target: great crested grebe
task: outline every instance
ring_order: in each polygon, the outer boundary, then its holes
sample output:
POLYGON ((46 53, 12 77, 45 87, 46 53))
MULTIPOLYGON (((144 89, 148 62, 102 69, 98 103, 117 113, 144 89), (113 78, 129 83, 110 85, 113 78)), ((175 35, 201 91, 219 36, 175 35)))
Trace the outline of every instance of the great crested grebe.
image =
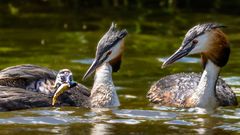
POLYGON ((187 55, 196 54, 200 53, 204 70, 202 75, 193 73, 183 73, 171 75, 165 77, 161 79, 152 85, 146 97, 152 102, 161 105, 180 107, 190 107, 211 108, 209 109, 215 108, 219 106, 229 106, 238 105, 236 96, 229 86, 219 77, 220 69, 227 64, 230 53, 230 47, 227 39, 224 33, 219 29, 225 26, 215 23, 207 23, 201 24, 195 26, 188 31, 179 49, 170 57, 163 63, 162 68, 167 66, 187 55))
POLYGON ((61 89, 63 84, 67 83, 71 90, 63 94, 59 99, 58 105, 78 106, 82 106, 84 105, 79 99, 85 100, 84 99, 90 96, 90 94, 87 88, 80 84, 76 84, 76 83, 72 81, 68 81, 72 74, 66 74, 66 70, 60 70, 57 75, 57 72, 46 68, 34 65, 27 64, 23 65, 19 65, 7 68, 0 71, 0 111, 8 111, 21 109, 25 109, 37 107, 47 107, 51 106, 51 101, 52 97, 56 90, 61 89), (55 80, 56 76, 61 76, 61 78, 55 80), (54 81, 56 85, 54 87, 54 81))
POLYGON ((91 92, 84 86, 80 84, 73 81, 72 72, 67 69, 60 70, 58 75, 56 71, 47 68, 29 64, 23 65, 19 65, 7 68, 0 71, 0 111, 8 111, 21 109, 25 109, 37 107, 48 107, 53 105, 51 104, 56 104, 60 106, 64 105, 68 106, 91 107, 106 107, 119 106, 119 103, 115 88, 113 84, 111 74, 119 70, 121 62, 121 55, 123 51, 123 38, 127 35, 127 31, 125 30, 120 31, 116 30, 116 25, 113 23, 109 30, 98 43, 96 57, 94 62, 85 75, 84 79, 92 74, 96 70, 95 80, 94 85, 91 92), (65 92, 63 92, 67 89, 71 89, 65 92), (59 98, 57 103, 57 98, 59 98))
MULTIPOLYGON (((113 23, 108 31, 102 38, 97 45, 96 56, 93 63, 87 71, 83 78, 84 81, 87 77, 88 77, 95 71, 96 71, 94 81, 93 87, 92 87, 90 96, 84 101, 85 107, 93 108, 110 107, 116 107, 120 105, 116 90, 112 80, 112 72, 117 72, 120 68, 121 62, 121 58, 124 48, 124 38, 127 34, 127 30, 117 30, 116 28, 116 24, 113 23)), ((66 87, 62 89, 64 90, 59 90, 59 93, 57 92, 54 100, 56 100, 57 96, 64 92, 68 88, 66 87)))

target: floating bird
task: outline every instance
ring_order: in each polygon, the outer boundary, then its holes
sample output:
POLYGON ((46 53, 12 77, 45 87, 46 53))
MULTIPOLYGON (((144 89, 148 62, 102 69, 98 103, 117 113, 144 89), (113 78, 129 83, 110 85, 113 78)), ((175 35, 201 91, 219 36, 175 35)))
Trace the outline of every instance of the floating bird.
POLYGON ((58 73, 55 71, 47 68, 29 64, 25 65, 19 65, 7 68, 0 71, 0 111, 8 111, 21 109, 25 109, 37 107, 48 107, 53 105, 64 106, 76 106, 89 108, 92 107, 112 107, 120 105, 116 91, 112 81, 112 72, 116 72, 119 70, 121 62, 121 56, 123 52, 124 43, 123 39, 127 34, 127 30, 122 30, 120 31, 116 29, 116 25, 112 24, 109 30, 102 38, 99 42, 97 48, 96 57, 93 63, 83 78, 85 79, 88 77, 96 70, 94 85, 91 92, 86 87, 81 84, 77 83, 73 80, 73 76, 71 71, 67 69, 60 70, 58 73))
POLYGON ((171 64, 185 56, 193 54, 201 54, 202 63, 204 70, 202 75, 194 73, 182 73, 170 75, 163 78, 158 81, 152 85, 146 97, 152 102, 157 104, 166 106, 183 107, 198 107, 202 108, 211 109, 215 108, 219 106, 229 106, 238 105, 236 96, 227 83, 220 78, 219 79, 219 74, 222 67, 226 65, 228 61, 230 53, 230 48, 229 43, 225 35, 220 28, 224 27, 223 25, 215 23, 207 23, 201 24, 195 26, 188 31, 179 49, 170 57, 163 63, 162 68, 163 68, 171 64))
MULTIPOLYGON (((127 34, 127 30, 117 30, 116 28, 116 24, 113 23, 108 31, 102 38, 99 42, 97 46, 96 55, 94 60, 92 64, 84 76, 83 81, 96 71, 94 81, 93 87, 92 87, 90 96, 85 100, 85 107, 93 108, 110 107, 116 107, 120 105, 115 86, 114 85, 112 79, 112 72, 117 72, 120 68, 121 63, 121 59, 124 48, 124 38, 127 34)), ((62 91, 60 88, 59 92, 56 92, 54 98, 55 98, 53 101, 57 99, 58 95, 59 95, 65 91, 69 85, 65 85, 62 91)))
POLYGON ((37 107, 47 107, 51 106, 52 97, 57 90, 63 87, 62 85, 67 84, 71 90, 63 94, 59 99, 58 105, 60 106, 64 105, 71 106, 81 106, 85 105, 80 101, 89 97, 90 93, 87 88, 80 84, 78 84, 72 81, 66 81, 71 75, 66 74, 66 70, 60 70, 58 75, 56 71, 48 69, 49 68, 42 67, 35 65, 26 64, 24 65, 19 65, 7 68, 0 71, 0 111, 8 111, 21 109, 25 109, 37 107), (56 76, 61 76, 60 80, 58 77, 55 81, 56 76))

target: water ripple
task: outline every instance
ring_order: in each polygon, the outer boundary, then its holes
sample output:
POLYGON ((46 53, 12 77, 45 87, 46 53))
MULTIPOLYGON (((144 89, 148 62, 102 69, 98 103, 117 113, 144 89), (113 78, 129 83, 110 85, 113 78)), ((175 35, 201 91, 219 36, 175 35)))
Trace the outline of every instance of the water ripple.
POLYGON ((213 128, 218 129, 220 129, 232 131, 240 131, 240 127, 239 126, 240 123, 236 123, 239 125, 237 127, 237 125, 233 126, 235 125, 225 125, 227 124, 219 126, 213 128))
POLYGON ((157 105, 153 107, 154 109, 164 111, 171 111, 178 112, 189 113, 193 114, 191 113, 198 114, 205 114, 210 112, 212 110, 208 110, 201 108, 196 107, 194 108, 179 108, 173 107, 163 106, 159 106, 157 105))
POLYGON ((44 116, 49 116, 64 115, 68 115, 74 113, 74 111, 66 111, 52 110, 39 110, 35 111, 30 111, 31 113, 38 114, 43 116, 46 115, 44 116))
POLYGON ((177 115, 175 113, 167 112, 156 111, 150 110, 129 110, 125 109, 127 110, 117 110, 113 111, 117 116, 125 118, 140 118, 154 120, 163 120, 175 118, 177 115))
POLYGON ((137 97, 138 96, 130 95, 120 95, 123 97, 127 99, 136 99, 137 97))
POLYGON ((227 82, 227 84, 231 85, 235 85, 239 86, 240 84, 240 77, 238 76, 229 76, 231 77, 226 77, 222 78, 227 82))
POLYGON ((56 125, 61 124, 78 123, 90 123, 94 122, 93 120, 89 119, 84 119, 80 117, 75 116, 75 117, 68 116, 62 117, 50 117, 44 116, 46 117, 16 117, 5 119, 0 119, 0 124, 45 124, 56 125))
POLYGON ((191 122, 188 122, 184 120, 173 120, 171 121, 167 121, 163 123, 173 125, 179 125, 192 126, 197 125, 191 122))
POLYGON ((211 115, 214 117, 228 119, 240 119, 240 116, 236 116, 223 114, 219 115, 220 114, 214 114, 216 115, 211 115))
POLYGON ((93 63, 92 62, 95 60, 92 58, 86 58, 86 59, 72 60, 70 61, 73 63, 78 63, 85 64, 89 65, 93 63))
MULTIPOLYGON (((189 57, 184 57, 178 60, 177 61, 177 62, 188 63, 199 63, 200 61, 200 59, 199 58, 189 57)), ((164 57, 162 58, 158 58, 158 61, 163 62, 165 62, 168 58, 169 57, 164 57)))
POLYGON ((108 123, 116 123, 127 124, 131 125, 138 124, 144 121, 144 120, 139 121, 141 120, 129 119, 114 119, 106 121, 108 123))

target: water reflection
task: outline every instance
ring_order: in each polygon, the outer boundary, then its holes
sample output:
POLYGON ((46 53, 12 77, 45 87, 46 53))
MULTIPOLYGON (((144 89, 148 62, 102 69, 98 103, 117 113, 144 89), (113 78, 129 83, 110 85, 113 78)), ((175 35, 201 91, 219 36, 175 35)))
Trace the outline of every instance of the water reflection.
MULTIPOLYGON (((177 62, 188 63, 199 63, 200 61, 200 59, 199 58, 189 57, 184 57, 178 60, 177 61, 177 62)), ((169 57, 164 57, 162 58, 158 58, 158 61, 163 62, 165 62, 168 58, 169 57)))
POLYGON ((240 133, 240 123, 236 123, 234 124, 226 124, 219 126, 215 127, 215 129, 220 129, 232 131, 237 131, 237 133, 240 133))
POLYGON ((172 119, 176 117, 177 115, 176 113, 166 112, 161 111, 147 110, 130 110, 125 109, 121 110, 116 110, 112 112, 118 116, 118 117, 134 119, 142 119, 147 120, 145 119, 152 120, 163 120, 172 119))
POLYGON ((23 111, 29 115, 27 115, 20 111, 15 113, 15 117, 5 118, 0 118, 0 124, 5 125, 12 125, 10 124, 19 125, 38 125, 38 128, 30 129, 32 128, 26 128, 26 130, 33 131, 53 133, 70 133, 74 132, 78 133, 80 129, 83 133, 89 132, 93 135, 112 134, 114 130, 119 127, 115 125, 128 125, 135 126, 151 121, 151 123, 158 123, 162 125, 167 125, 169 129, 175 130, 179 130, 186 129, 183 127, 192 127, 188 130, 199 134, 210 134, 214 133, 216 129, 240 131, 239 127, 240 128, 238 120, 240 119, 240 109, 220 108, 211 114, 207 113, 202 113, 199 108, 195 108, 183 109, 171 107, 153 107, 157 110, 136 110, 112 108, 89 109, 76 111, 75 108, 69 108, 63 109, 57 108, 50 110, 46 109, 23 111), (84 131, 80 128, 72 131, 71 124, 85 124, 89 125, 90 131, 84 131), (39 125, 53 125, 54 127, 50 128, 42 127, 39 125), (29 114, 34 115, 34 117, 30 117, 29 114), (63 124, 64 128, 61 126, 63 124))
POLYGON ((70 61, 73 63, 79 63, 84 64, 91 65, 94 60, 93 58, 86 58, 86 59, 72 60, 70 61))
MULTIPOLYGON (((199 129, 195 129, 193 130, 197 132, 197 134, 202 135, 202 134, 206 134, 207 130, 206 128, 197 128, 199 129)), ((208 134, 209 134, 209 133, 208 132, 208 134)))
POLYGON ((207 110, 206 109, 197 107, 193 108, 178 108, 174 107, 162 106, 155 105, 153 108, 157 110, 167 111, 174 112, 180 112, 186 114, 190 114, 188 113, 193 114, 210 114, 215 112, 215 109, 207 110))
POLYGON ((113 127, 109 124, 104 124, 98 123, 100 124, 97 123, 92 125, 94 126, 91 128, 91 135, 105 135, 112 134, 111 131, 111 127, 113 127))
POLYGON ((112 119, 105 122, 113 124, 119 123, 122 124, 133 125, 138 124, 145 121, 146 120, 142 120, 130 119, 112 119))
POLYGON ((231 77, 226 77, 222 78, 227 82, 227 84, 231 85, 240 86, 240 77, 238 76, 229 76, 231 77))
POLYGON ((91 108, 91 113, 95 115, 91 115, 94 120, 99 121, 99 122, 91 124, 94 126, 91 129, 91 135, 102 135, 111 134, 110 130, 112 126, 110 124, 104 123, 99 123, 102 121, 106 120, 111 119, 111 116, 107 114, 110 113, 111 109, 107 108, 93 108, 92 110, 91 108))
POLYGON ((36 114, 41 115, 44 116, 42 115, 49 116, 59 116, 57 117, 63 116, 61 117, 69 115, 75 112, 73 111, 61 111, 60 108, 56 107, 56 109, 50 110, 40 110, 34 111, 36 110, 30 111, 28 112, 36 114))
POLYGON ((66 116, 62 117, 52 116, 40 116, 38 117, 16 117, 5 119, 0 119, 0 124, 42 124, 53 125, 57 125, 73 123, 91 123, 95 121, 90 119, 85 119, 78 116, 66 116))
POLYGON ((136 99, 137 97, 138 96, 130 95, 120 95, 120 97, 123 97, 127 99, 136 99))
MULTIPOLYGON (((129 36, 126 41, 126 51, 122 69, 116 76, 116 85, 123 86, 119 92, 119 96, 123 102, 122 109, 112 109, 102 110, 82 109, 77 107, 67 108, 63 107, 59 108, 41 108, 37 109, 12 112, 0 112, 0 125, 1 123, 0 133, 29 134, 42 134, 46 133, 61 134, 112 134, 116 133, 123 134, 129 133, 138 134, 154 134, 159 133, 172 134, 211 134, 238 133, 240 132, 239 126, 240 110, 236 107, 225 108, 227 107, 220 108, 209 114, 203 110, 194 108, 186 109, 171 107, 148 106, 149 102, 145 98, 146 93, 152 80, 156 81, 161 76, 165 76, 171 74, 165 70, 161 70, 156 66, 160 62, 164 62, 167 58, 166 56, 176 48, 173 44, 180 41, 179 35, 168 36, 160 34, 143 34, 145 31, 135 34, 132 29, 132 22, 120 22, 124 25, 129 28, 129 36), (158 61, 153 60, 158 57, 158 61)), ((72 64, 77 63, 90 65, 93 61, 92 52, 104 29, 85 32, 65 31, 58 30, 54 31, 48 30, 19 28, 7 28, 1 29, 0 55, 1 69, 10 66, 25 63, 31 63, 46 66, 53 69, 68 68, 74 69, 79 73, 85 73, 87 66, 79 68, 79 64, 72 64), (27 32, 29 36, 25 36, 27 32)), ((220 74, 227 77, 223 78, 230 84, 239 98, 240 84, 239 70, 235 67, 239 66, 239 62, 238 58, 240 49, 238 45, 239 32, 235 31, 229 36, 229 40, 234 39, 234 43, 232 47, 231 60, 225 70, 220 74)), ((218 16, 213 17, 214 20, 219 19, 224 23, 226 19, 232 22, 237 22, 239 20, 231 21, 238 16, 232 16, 230 20, 228 16, 218 14, 218 16)), ((185 57, 178 62, 189 63, 199 63, 200 59, 192 57, 185 57)), ((100 22, 90 22, 99 29, 109 25, 108 21, 100 22)), ((195 24, 191 20, 199 21, 202 15, 186 15, 190 17, 189 24, 195 24)), ((173 72, 178 71, 185 72, 184 64, 176 64, 173 72)), ((150 30, 154 33, 161 33, 163 27, 169 28, 169 23, 159 22, 153 22, 161 24, 161 31, 150 30)), ((64 28, 70 30, 72 24, 63 21, 64 28)), ((191 67, 200 69, 198 64, 191 64, 191 67)), ((172 30, 177 31, 183 31, 182 29, 175 29, 177 26, 172 30)), ((81 78, 80 74, 76 74, 76 78, 81 78)), ((34 16, 34 20, 38 20, 38 16, 34 16)), ((230 34, 233 27, 228 29, 230 34)), ((239 26, 233 25, 235 29, 239 26)), ((182 17, 177 17, 178 21, 182 17)))
POLYGON ((164 122, 164 124, 177 125, 191 126, 194 126, 197 125, 192 122, 190 122, 183 120, 172 120, 170 121, 164 122))

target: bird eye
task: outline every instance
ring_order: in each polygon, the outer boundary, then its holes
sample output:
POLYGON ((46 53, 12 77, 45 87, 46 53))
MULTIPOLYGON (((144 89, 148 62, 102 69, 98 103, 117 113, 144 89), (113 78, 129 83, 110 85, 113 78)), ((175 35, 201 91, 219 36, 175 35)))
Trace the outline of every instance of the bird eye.
POLYGON ((193 44, 197 44, 198 43, 198 39, 197 41, 196 39, 192 41, 193 44))
POLYGON ((67 75, 70 73, 68 72, 63 73, 66 75, 67 75))
POLYGON ((66 80, 64 76, 61 76, 61 81, 63 82, 67 81, 66 80))
POLYGON ((107 56, 111 54, 112 52, 113 51, 109 51, 108 53, 107 51, 107 56))

